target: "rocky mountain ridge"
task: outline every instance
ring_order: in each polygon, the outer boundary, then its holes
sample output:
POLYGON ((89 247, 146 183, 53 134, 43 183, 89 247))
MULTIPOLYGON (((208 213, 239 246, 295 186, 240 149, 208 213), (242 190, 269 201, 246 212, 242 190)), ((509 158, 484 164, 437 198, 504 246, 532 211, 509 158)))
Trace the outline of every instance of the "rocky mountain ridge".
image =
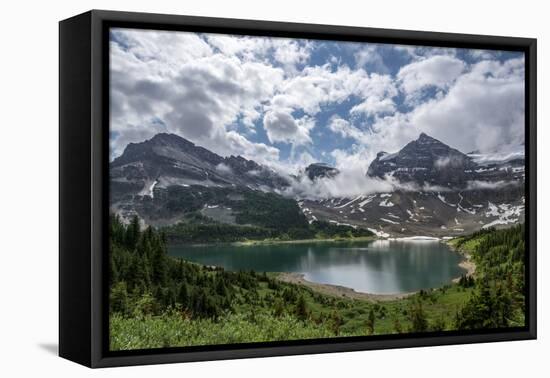
MULTIPOLYGON (((440 237, 458 235, 491 226, 502 227, 524 220, 524 159, 520 153, 504 159, 490 158, 479 153, 465 154, 424 133, 395 153, 379 152, 364 174, 380 180, 390 179, 402 185, 387 193, 374 193, 366 187, 364 194, 350 198, 296 199, 297 207, 309 221, 323 220, 333 223, 368 229, 383 237, 420 235, 440 237)), ((165 225, 179 222, 193 211, 220 222, 233 222, 242 193, 252 191, 268 193, 272 196, 284 196, 297 178, 282 175, 269 168, 239 156, 223 157, 174 134, 159 134, 145 142, 129 144, 122 155, 110 163, 111 210, 127 218, 136 213, 146 224, 165 225)), ((340 174, 339 170, 323 163, 313 163, 302 171, 313 185, 319 180, 331 180, 340 174)))

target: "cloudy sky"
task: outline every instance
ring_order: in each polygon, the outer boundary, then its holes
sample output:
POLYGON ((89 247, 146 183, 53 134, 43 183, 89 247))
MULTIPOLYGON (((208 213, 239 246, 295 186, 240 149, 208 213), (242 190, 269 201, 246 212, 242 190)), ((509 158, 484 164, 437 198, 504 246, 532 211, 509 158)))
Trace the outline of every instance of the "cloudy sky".
POLYGON ((365 171, 378 151, 394 152, 424 132, 464 152, 501 150, 522 144, 524 137, 524 58, 522 53, 326 41, 237 36, 112 28, 110 38, 111 85, 111 158, 120 155, 128 143, 143 141, 160 132, 175 133, 224 156, 241 155, 281 170, 292 171, 310 163, 320 161, 351 171, 365 171))

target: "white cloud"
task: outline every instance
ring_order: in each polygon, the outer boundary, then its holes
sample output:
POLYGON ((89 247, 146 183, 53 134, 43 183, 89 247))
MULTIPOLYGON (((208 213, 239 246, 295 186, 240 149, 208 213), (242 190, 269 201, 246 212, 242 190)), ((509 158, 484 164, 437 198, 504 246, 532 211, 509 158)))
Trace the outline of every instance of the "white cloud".
POLYGON ((110 53, 111 67, 116 71, 122 69, 142 73, 141 79, 170 76, 177 73, 179 65, 204 57, 212 55, 212 48, 198 35, 194 33, 184 33, 173 31, 154 31, 138 29, 113 29, 111 32, 115 42, 110 43, 110 53))
POLYGON ((516 146, 524 141, 524 59, 511 59, 503 63, 496 61, 483 61, 470 66, 469 70, 458 76, 443 95, 428 100, 406 113, 401 112, 377 117, 371 127, 372 133, 367 139, 368 147, 376 152, 380 151, 395 152, 412 140, 416 139, 420 133, 424 132, 465 153, 476 150, 484 152, 516 146))
MULTIPOLYGON (((345 65, 339 66, 334 69, 328 64, 321 66, 308 66, 300 74, 285 81, 280 87, 279 91, 265 108, 276 110, 290 114, 297 110, 301 110, 312 117, 322 111, 322 107, 329 104, 339 104, 353 97, 364 100, 352 109, 352 114, 360 114, 373 115, 395 111, 395 105, 392 99, 399 93, 390 75, 369 74, 363 69, 353 70, 345 65)), ((355 138, 362 133, 358 132, 355 136, 347 135, 355 138)), ((299 142, 303 142, 306 138, 300 138, 299 142)))
POLYGON ((225 174, 229 174, 233 173, 232 168, 227 165, 223 163, 220 163, 215 167, 217 171, 218 171, 225 174))
POLYGON ((249 60, 253 59, 256 57, 264 57, 272 46, 271 42, 269 38, 255 37, 233 35, 215 34, 207 34, 206 38, 209 44, 220 51, 222 53, 226 55, 238 55, 249 60))
MULTIPOLYGON (((272 167, 289 170, 315 160, 310 152, 297 153, 305 148, 319 157, 323 154, 312 131, 327 112, 334 114, 324 126, 337 135, 353 139, 355 146, 332 151, 331 155, 342 172, 364 172, 378 151, 396 152, 423 131, 464 152, 475 150, 488 151, 524 141, 524 59, 494 60, 495 52, 472 50, 467 52, 477 63, 467 64, 457 57, 457 49, 399 46, 393 48, 403 52, 410 63, 402 67, 395 76, 387 74, 380 45, 341 44, 355 60, 346 64, 345 59, 332 53, 325 64, 312 65, 311 56, 317 43, 278 38, 196 34, 125 29, 115 30, 111 44, 111 144, 113 156, 120 154, 127 143, 143 141, 159 132, 174 132, 221 155, 237 154, 272 167), (286 143, 292 146, 291 156, 281 162, 279 149, 272 143, 286 143), (404 97, 407 108, 400 104, 404 97)), ((357 187, 367 184, 363 181, 357 181, 357 187)))
MULTIPOLYGON (((129 30, 117 37, 121 42, 111 44, 112 67, 111 72, 111 122, 113 155, 119 154, 127 143, 142 141, 160 131, 176 133, 220 154, 243 154, 251 150, 251 142, 241 135, 237 144, 230 126, 239 120, 245 126, 252 129, 263 113, 263 106, 271 98, 284 78, 284 71, 263 62, 243 61, 235 56, 227 56, 213 51, 204 40, 192 33, 171 33, 129 30), (248 150, 235 149, 246 145, 248 150), (188 49, 198 51, 184 53, 188 49), (166 51, 175 52, 173 56, 166 51)), ((258 146, 259 151, 265 150, 265 146, 258 146)), ((273 151, 263 151, 272 155, 273 151)))
POLYGON ((508 186, 516 186, 519 184, 514 181, 495 181, 497 182, 490 181, 486 181, 475 180, 471 181, 468 181, 467 186, 467 190, 490 190, 501 189, 508 186))
POLYGON ((385 192, 390 191, 395 188, 396 183, 389 180, 384 180, 367 176, 366 171, 369 163, 368 156, 368 152, 362 147, 356 146, 352 151, 334 150, 331 154, 335 161, 335 167, 339 170, 339 174, 330 178, 319 178, 312 182, 306 175, 301 175, 291 181, 292 185, 288 190, 288 194, 310 198, 319 198, 350 197, 378 192, 385 192))
POLYGON ((510 144, 520 144, 524 139, 524 89, 523 61, 518 59, 501 63, 494 61, 484 61, 473 66, 471 72, 461 75, 445 97, 432 100, 416 108, 410 115, 410 123, 421 127, 425 132, 450 144, 462 151, 467 152, 474 150, 487 151, 510 144))
POLYGON ((332 69, 331 65, 327 64, 322 66, 309 66, 304 68, 300 74, 285 81, 280 88, 280 93, 275 96, 271 102, 271 106, 279 108, 300 109, 311 116, 321 111, 321 106, 330 103, 340 103, 356 92, 359 85, 363 79, 368 78, 367 73, 363 70, 352 71, 348 66, 338 66, 336 70, 332 69))
POLYGON ((263 123, 269 139, 272 143, 279 142, 289 143, 295 145, 299 145, 313 142, 312 141, 309 132, 314 126, 315 124, 313 119, 307 116, 305 116, 297 120, 288 112, 280 110, 271 110, 266 113, 264 117, 263 123))
POLYGON ((370 96, 375 96, 382 99, 385 98, 390 98, 394 97, 398 95, 398 90, 396 86, 393 78, 389 75, 381 75, 376 73, 372 73, 369 75, 363 75, 356 88, 354 93, 360 97, 366 98, 370 96))
POLYGON ((373 96, 368 98, 360 104, 354 106, 350 111, 351 114, 357 114, 362 113, 371 116, 378 114, 389 113, 394 113, 396 108, 393 100, 389 98, 381 99, 377 97, 373 96))
POLYGON ((286 38, 258 37, 216 34, 207 34, 206 37, 208 43, 225 55, 234 55, 245 61, 257 61, 266 62, 272 58, 284 68, 288 74, 294 74, 299 71, 298 66, 306 64, 310 58, 312 47, 310 43, 306 41, 286 38))
POLYGON ((286 68, 292 71, 297 70, 297 65, 304 64, 309 60, 311 51, 311 45, 308 43, 300 43, 296 40, 286 39, 274 38, 272 39, 275 51, 274 54, 274 58, 286 68))
POLYGON ((212 144, 216 144, 220 147, 217 150, 220 155, 227 156, 233 154, 240 155, 248 159, 252 159, 258 163, 268 165, 272 165, 279 161, 279 149, 273 146, 270 146, 264 143, 258 143, 252 142, 240 134, 234 131, 225 132, 221 131, 212 138, 212 144))
POLYGON ((292 185, 287 191, 288 194, 305 198, 315 198, 319 199, 328 198, 347 198, 379 192, 389 192, 395 188, 391 182, 366 176, 364 172, 348 170, 346 170, 331 178, 319 178, 312 182, 306 175, 292 181, 292 185))
POLYGON ((365 133, 364 133, 356 127, 352 125, 349 121, 344 119, 337 115, 333 115, 329 120, 328 127, 331 131, 344 137, 351 138, 360 141, 365 138, 365 133))
POLYGON ((493 60, 500 56, 500 52, 498 51, 491 50, 471 49, 472 50, 468 50, 468 56, 476 60, 493 60))
POLYGON ((364 68, 369 70, 375 70, 376 72, 387 73, 390 71, 386 65, 382 56, 379 51, 380 46, 376 45, 369 45, 357 44, 358 48, 354 55, 355 60, 357 68, 364 68))
POLYGON ((411 63, 401 68, 397 75, 400 87, 407 95, 431 86, 442 89, 448 88, 454 81, 465 70, 466 65, 463 61, 453 57, 442 55, 437 55, 432 57, 411 63))
POLYGON ((356 89, 355 94, 364 100, 359 104, 354 106, 350 111, 351 114, 364 114, 368 116, 373 116, 378 114, 394 112, 396 107, 393 98, 398 95, 398 90, 392 77, 388 75, 381 75, 374 73, 367 77, 362 78, 356 89))
POLYGON ((455 48, 437 47, 422 46, 408 45, 392 45, 393 50, 403 53, 409 58, 415 61, 423 60, 435 56, 443 56, 456 57, 458 52, 460 49, 455 48))
POLYGON ((319 199, 328 198, 348 198, 375 193, 386 192, 390 192, 397 189, 402 190, 419 190, 419 188, 406 183, 402 184, 390 177, 382 179, 367 176, 366 172, 369 162, 370 153, 363 146, 356 146, 352 151, 334 150, 331 154, 335 160, 335 167, 340 171, 337 175, 333 177, 318 178, 312 182, 306 175, 299 176, 291 180, 291 187, 287 189, 287 194, 305 198, 315 198, 319 199))

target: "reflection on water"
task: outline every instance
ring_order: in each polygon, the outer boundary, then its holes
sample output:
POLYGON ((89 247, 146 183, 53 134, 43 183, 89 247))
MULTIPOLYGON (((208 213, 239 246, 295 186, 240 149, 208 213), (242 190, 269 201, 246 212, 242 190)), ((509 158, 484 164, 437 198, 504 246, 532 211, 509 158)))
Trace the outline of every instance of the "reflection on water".
POLYGON ((259 272, 270 271, 303 273, 306 279, 311 281, 349 287, 361 292, 384 294, 410 292, 424 288, 437 287, 445 284, 464 273, 458 264, 462 258, 443 244, 436 241, 399 241, 377 240, 372 242, 336 243, 281 244, 245 246, 219 245, 199 246, 171 246, 168 251, 171 255, 202 264, 221 266, 229 270, 253 270, 259 272))

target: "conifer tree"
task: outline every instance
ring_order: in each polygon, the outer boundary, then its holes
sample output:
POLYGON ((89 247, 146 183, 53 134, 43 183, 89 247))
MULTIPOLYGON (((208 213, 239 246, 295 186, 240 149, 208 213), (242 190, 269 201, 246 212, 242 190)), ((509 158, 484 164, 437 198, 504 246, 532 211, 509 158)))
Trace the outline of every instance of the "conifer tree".
POLYGON ((372 335, 374 332, 375 316, 373 308, 371 307, 367 318, 366 325, 367 330, 367 334, 372 335))

